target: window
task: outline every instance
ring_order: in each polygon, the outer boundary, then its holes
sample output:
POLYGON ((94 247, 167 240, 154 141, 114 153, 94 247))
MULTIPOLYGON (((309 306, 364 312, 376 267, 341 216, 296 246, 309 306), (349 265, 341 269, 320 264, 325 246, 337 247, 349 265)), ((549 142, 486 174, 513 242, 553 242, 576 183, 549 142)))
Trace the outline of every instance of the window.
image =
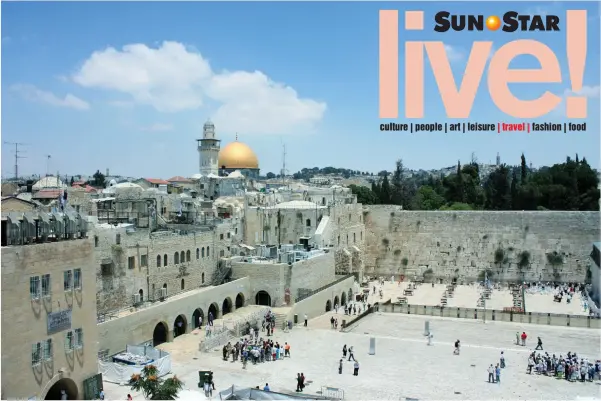
POLYGON ((202 273, 201 278, 202 282, 201 280, 201 284, 204 284, 205 280, 205 273, 202 273))
POLYGON ((326 198, 324 197, 322 197, 322 205, 326 206, 324 205, 326 205, 326 198))
POLYGON ((205 256, 205 248, 203 247, 201 251, 202 258, 206 257, 205 256))
POLYGON ((224 239, 224 235, 222 234, 220 234, 220 240, 223 240, 224 239))
POLYGON ((138 294, 140 298, 140 302, 143 302, 144 300, 144 293, 143 289, 140 289, 138 293, 138 294))
POLYGON ((112 263, 108 264, 101 264, 101 275, 105 277, 112 276, 113 274, 113 267, 112 263))
POLYGON ((73 331, 67 331, 65 335, 65 342, 64 347, 66 352, 70 352, 73 350, 74 346, 74 335, 73 331))
POLYGON ((43 342, 43 352, 44 360, 48 361, 53 359, 53 348, 52 339, 47 339, 47 340, 43 342))
POLYGON ((163 263, 164 267, 167 267, 168 263, 168 258, 167 254, 164 254, 164 261, 163 263))
POLYGON ((116 243, 117 245, 121 244, 121 234, 117 233, 119 234, 116 234, 116 243))
POLYGON ((32 300, 36 300, 40 298, 40 292, 41 294, 40 287, 40 277, 38 276, 32 276, 34 277, 30 277, 30 295, 32 300))
POLYGON ((84 339, 83 338, 83 330, 82 328, 78 328, 74 330, 74 342, 75 348, 82 348, 84 339))
POLYGON ((42 296, 45 297, 49 297, 51 294, 51 287, 50 274, 46 274, 42 276, 42 284, 41 282, 42 289, 42 296))
POLYGON ((180 263, 184 263, 186 261, 185 256, 185 255, 184 251, 181 251, 180 254, 180 263))
POLYGON ((352 220, 352 216, 353 215, 349 214, 349 222, 353 221, 352 220))
POLYGON ((200 249, 198 248, 196 248, 196 259, 198 260, 200 257, 200 249))
POLYGON ((131 256, 129 257, 128 258, 128 268, 130 269, 134 269, 135 267, 135 256, 131 256))
POLYGON ((66 270, 68 271, 64 271, 64 291, 71 291, 73 288, 73 274, 72 270, 66 270))
POLYGON ((38 342, 39 343, 32 344, 32 366, 36 366, 40 364, 41 363, 42 355, 42 343, 38 342))
POLYGON ((190 262, 191 260, 191 254, 190 250, 187 250, 186 253, 186 262, 190 262))
POLYGON ((207 251, 206 254, 208 258, 210 255, 210 248, 211 247, 207 246, 207 251))
POLYGON ((218 256, 223 257, 224 257, 225 252, 223 251, 225 250, 220 250, 220 255, 218 256))
POLYGON ((81 290, 82 286, 82 273, 81 269, 77 268, 79 269, 74 269, 73 273, 74 277, 74 288, 77 289, 81 290))
POLYGON ((95 247, 98 247, 99 245, 99 238, 98 236, 94 236, 94 239, 95 247))
POLYGON ((235 233, 237 236, 238 232, 238 228, 235 228, 235 233))
POLYGON ((311 227, 311 221, 310 219, 306 219, 306 225, 307 227, 311 227))
POLYGON ((227 238, 230 239, 231 238, 231 234, 229 231, 227 234, 227 238))
POLYGON ((156 267, 161 267, 161 255, 157 255, 156 262, 156 267))
POLYGON ((338 235, 337 240, 338 245, 340 245, 340 235, 338 235))
POLYGON ((184 290, 185 288, 185 283, 184 279, 181 279, 181 290, 184 290))
POLYGON ((148 266, 148 255, 145 254, 140 256, 140 266, 142 267, 144 267, 148 266))
POLYGON ((174 264, 179 264, 179 254, 180 253, 176 252, 174 254, 174 264))

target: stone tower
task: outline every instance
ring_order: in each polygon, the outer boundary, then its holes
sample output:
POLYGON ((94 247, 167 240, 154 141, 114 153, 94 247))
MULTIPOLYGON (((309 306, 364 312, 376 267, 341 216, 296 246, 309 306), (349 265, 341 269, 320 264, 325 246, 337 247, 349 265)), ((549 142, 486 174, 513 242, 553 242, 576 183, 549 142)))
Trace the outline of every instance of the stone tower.
POLYGON ((218 175, 218 157, 220 149, 220 140, 216 139, 215 132, 215 125, 209 120, 203 125, 203 135, 202 139, 197 139, 197 147, 199 154, 199 173, 205 176, 211 174, 218 175))

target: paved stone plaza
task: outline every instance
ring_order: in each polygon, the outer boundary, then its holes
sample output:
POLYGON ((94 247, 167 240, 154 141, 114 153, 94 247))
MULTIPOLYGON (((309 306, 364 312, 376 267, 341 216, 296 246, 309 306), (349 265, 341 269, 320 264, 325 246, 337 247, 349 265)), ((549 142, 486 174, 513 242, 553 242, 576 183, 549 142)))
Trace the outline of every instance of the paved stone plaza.
MULTIPOLYGON (((199 334, 189 334, 177 338, 170 346, 173 351, 173 372, 184 381, 186 388, 196 389, 199 370, 214 370, 217 392, 233 385, 263 387, 267 381, 273 391, 294 391, 296 373, 303 372, 310 383, 305 389, 306 394, 317 394, 323 385, 343 389, 346 399, 379 399, 400 400, 406 397, 421 399, 573 399, 579 397, 599 397, 601 386, 597 383, 573 383, 548 377, 526 374, 526 360, 529 350, 534 348, 537 335, 543 339, 545 351, 564 354, 571 350, 595 360, 599 357, 600 333, 594 330, 498 322, 487 322, 442 318, 377 313, 364 319, 347 334, 329 329, 329 314, 310 320, 308 329, 297 327, 288 333, 276 332, 274 340, 291 343, 291 359, 254 365, 250 363, 245 371, 242 364, 222 361, 220 349, 207 354, 198 351, 199 334), (356 358, 360 361, 359 377, 352 376, 352 362, 345 362, 343 374, 339 376, 337 369, 343 344, 354 346, 356 358), (507 368, 503 370, 500 384, 488 384, 486 368, 492 363, 497 364, 501 350, 505 351, 507 368), (524 331, 529 335, 530 342, 525 349, 514 344, 516 331, 524 331), (429 347, 423 335, 424 324, 428 319, 434 336, 434 345, 429 347), (453 356, 453 342, 459 338, 463 344, 460 356, 453 356), (370 337, 376 337, 376 355, 368 355, 370 337)), ((107 399, 124 399, 130 389, 105 382, 107 399)), ((132 394, 135 399, 142 399, 141 394, 132 394)))

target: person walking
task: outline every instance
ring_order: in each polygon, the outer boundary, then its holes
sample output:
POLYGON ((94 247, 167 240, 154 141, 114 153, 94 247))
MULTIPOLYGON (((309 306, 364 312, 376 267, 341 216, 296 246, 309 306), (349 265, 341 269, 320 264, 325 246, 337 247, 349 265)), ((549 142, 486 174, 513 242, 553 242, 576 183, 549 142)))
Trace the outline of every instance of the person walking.
POLYGON ((304 327, 307 327, 308 323, 308 318, 307 314, 304 314, 304 327))
POLYGON ((497 383, 500 383, 501 369, 498 363, 495 368, 495 372, 496 380, 497 383))
POLYGON ((527 334, 524 331, 521 335, 521 345, 524 346, 526 345, 527 334))
POLYGON ((536 350, 543 350, 543 346, 542 339, 539 337, 538 336, 537 345, 535 349, 536 350))
POLYGON ((343 347, 342 351, 343 355, 343 358, 346 358, 347 356, 347 348, 346 343, 343 347))
POLYGON ((500 366, 501 368, 505 368, 506 364, 505 363, 505 358, 504 353, 505 352, 501 351, 500 360, 500 366))
POLYGON ((430 346, 432 345, 433 332, 429 332, 427 338, 428 338, 428 342, 427 345, 430 346))
POLYGON ((302 379, 300 373, 297 373, 297 383, 296 392, 301 392, 302 390, 302 379))
POLYGON ((340 359, 339 364, 339 369, 338 367, 339 374, 342 374, 343 366, 343 359, 340 359))
POLYGON ((355 359, 354 366, 354 371, 353 375, 356 376, 358 376, 359 368, 359 362, 356 360, 355 359))
POLYGON ((351 358, 353 361, 357 361, 356 360, 354 357, 353 351, 353 347, 351 347, 353 346, 349 347, 348 352, 349 354, 348 361, 351 361, 351 358))

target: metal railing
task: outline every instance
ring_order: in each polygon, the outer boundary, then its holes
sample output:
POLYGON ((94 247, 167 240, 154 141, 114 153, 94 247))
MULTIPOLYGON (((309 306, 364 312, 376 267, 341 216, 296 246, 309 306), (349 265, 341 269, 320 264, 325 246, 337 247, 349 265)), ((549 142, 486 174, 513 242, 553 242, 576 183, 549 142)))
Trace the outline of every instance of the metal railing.
POLYGON ((299 296, 295 298, 295 302, 299 302, 316 294, 343 281, 349 278, 354 276, 353 274, 349 274, 344 276, 343 276, 328 284, 317 289, 299 296))

